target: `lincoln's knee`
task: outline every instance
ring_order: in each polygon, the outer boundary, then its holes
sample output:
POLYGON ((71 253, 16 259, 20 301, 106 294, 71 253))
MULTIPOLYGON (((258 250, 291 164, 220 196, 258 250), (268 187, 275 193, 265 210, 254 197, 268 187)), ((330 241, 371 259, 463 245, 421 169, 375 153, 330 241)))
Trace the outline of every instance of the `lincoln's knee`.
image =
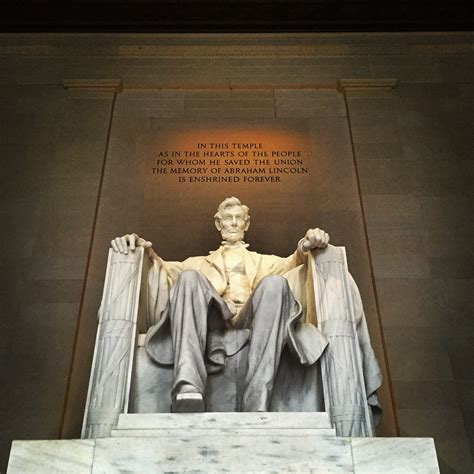
POLYGON ((199 282, 203 276, 202 275, 199 271, 191 270, 186 270, 182 272, 181 272, 178 278, 177 282, 180 286, 184 285, 190 287, 196 286, 199 282))
POLYGON ((290 288, 289 287, 287 279, 280 275, 270 275, 263 278, 260 283, 259 289, 265 292, 265 294, 280 294, 286 291, 290 288))

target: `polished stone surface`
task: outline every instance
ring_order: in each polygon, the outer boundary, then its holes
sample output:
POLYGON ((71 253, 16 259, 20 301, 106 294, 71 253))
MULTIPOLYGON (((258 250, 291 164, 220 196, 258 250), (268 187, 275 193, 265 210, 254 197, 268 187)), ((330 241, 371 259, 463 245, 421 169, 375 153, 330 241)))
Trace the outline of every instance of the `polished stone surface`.
POLYGON ((46 440, 44 441, 14 441, 12 447, 8 469, 8 474, 23 474, 29 472, 54 474, 59 473, 73 472, 77 474, 89 474, 92 468, 95 445, 95 440, 46 440))
POLYGON ((243 413, 227 412, 229 413, 159 414, 129 414, 120 416, 117 428, 112 430, 111 437, 181 437, 184 432, 189 437, 226 436, 253 437, 280 436, 336 436, 336 431, 331 426, 327 413, 323 412, 297 413, 278 412, 256 413, 243 413))
POLYGON ((183 472, 191 469, 195 472, 222 472, 226 470, 236 472, 263 471, 284 472, 290 470, 320 472, 353 472, 350 439, 345 438, 304 436, 269 436, 264 439, 247 436, 228 437, 219 435, 202 438, 190 437, 183 433, 182 437, 169 439, 157 438, 119 438, 97 439, 92 472, 183 472))
MULTIPOLYGON (((39 474, 66 472, 83 473, 97 473, 190 472, 273 472, 281 473, 285 472, 316 473, 340 472, 360 474, 393 472, 435 474, 439 472, 433 440, 429 438, 341 438, 318 434, 319 429, 281 428, 252 428, 234 429, 227 414, 221 414, 221 422, 227 421, 227 428, 215 429, 189 428, 198 425, 204 415, 196 415, 197 421, 188 420, 193 415, 184 415, 188 422, 180 424, 181 428, 161 430, 161 434, 151 434, 151 430, 128 430, 133 436, 102 438, 93 440, 31 441, 18 441, 14 443, 9 466, 8 474, 17 474, 34 471, 39 474)), ((143 417, 139 415, 126 420, 127 416, 122 416, 122 424, 135 425, 139 420, 143 425, 143 417)), ((179 419, 182 415, 170 415, 164 426, 168 426, 173 418, 179 419)), ((258 420, 261 414, 248 414, 258 420)), ((212 424, 210 418, 202 425, 212 424)), ((166 415, 160 415, 161 420, 166 420, 166 415)))
MULTIPOLYGON (((228 427, 226 428, 209 428, 203 429, 195 428, 186 435, 190 437, 225 436, 254 437, 277 436, 336 436, 335 429, 331 428, 305 429, 307 428, 292 428, 288 430, 280 428, 269 428, 265 429, 247 428, 238 428, 228 427)), ((177 429, 163 429, 158 427, 154 429, 116 429, 112 430, 111 437, 116 438, 142 437, 151 438, 157 438, 182 437, 182 432, 177 429)))
POLYGON ((439 472, 434 441, 430 438, 352 438, 352 452, 354 464, 354 471, 356 474, 369 473, 413 473, 434 474, 439 472))
POLYGON ((305 428, 309 429, 332 428, 326 412, 300 413, 278 412, 256 413, 209 413, 187 414, 134 414, 120 415, 116 430, 129 430, 140 429, 144 430, 171 429, 184 431, 198 429, 254 429, 258 430, 275 429, 292 429, 305 428))

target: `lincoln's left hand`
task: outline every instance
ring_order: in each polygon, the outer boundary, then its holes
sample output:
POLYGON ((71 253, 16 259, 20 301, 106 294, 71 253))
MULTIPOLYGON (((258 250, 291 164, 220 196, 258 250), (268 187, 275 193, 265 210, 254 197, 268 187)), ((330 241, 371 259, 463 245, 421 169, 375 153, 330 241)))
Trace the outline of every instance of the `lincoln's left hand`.
POLYGON ((328 244, 330 239, 328 234, 323 230, 317 228, 315 229, 309 229, 301 243, 301 249, 305 252, 317 248, 325 248, 328 244))

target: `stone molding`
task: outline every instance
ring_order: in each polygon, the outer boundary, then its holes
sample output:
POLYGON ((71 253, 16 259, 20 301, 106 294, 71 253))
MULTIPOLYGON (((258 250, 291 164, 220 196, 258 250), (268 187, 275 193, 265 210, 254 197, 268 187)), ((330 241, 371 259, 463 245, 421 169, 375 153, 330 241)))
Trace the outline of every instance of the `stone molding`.
MULTIPOLYGON (((125 84, 121 79, 63 79, 62 84, 65 89, 78 90, 113 90, 120 93, 126 88, 135 89, 145 89, 149 90, 162 89, 176 90, 187 89, 240 90, 246 90, 279 89, 282 88, 272 84, 245 85, 221 86, 210 86, 204 83, 200 86, 196 86, 165 84, 160 83, 143 85, 144 84, 129 83, 125 84)), ((379 89, 390 90, 395 88, 398 84, 398 79, 392 78, 368 79, 339 79, 335 85, 330 83, 322 84, 315 83, 302 85, 301 84, 287 85, 283 89, 336 89, 340 92, 347 90, 358 90, 379 89)))
POLYGON ((348 33, 241 33, 219 33, 159 34, 89 33, 85 35, 78 33, 24 33, 18 34, 6 33, 0 34, 0 56, 9 57, 68 57, 73 56, 89 57, 155 58, 172 57, 259 57, 263 56, 282 57, 292 56, 303 57, 351 57, 355 55, 420 57, 433 56, 470 56, 472 52, 472 38, 470 32, 409 32, 348 33))
POLYGON ((358 78, 354 79, 338 79, 337 89, 341 92, 351 89, 361 90, 372 89, 383 89, 390 90, 395 88, 398 84, 398 79, 394 78, 361 79, 358 78))
POLYGON ((63 79, 62 84, 65 89, 77 89, 100 90, 113 90, 120 93, 123 89, 123 83, 121 79, 95 79, 63 79))

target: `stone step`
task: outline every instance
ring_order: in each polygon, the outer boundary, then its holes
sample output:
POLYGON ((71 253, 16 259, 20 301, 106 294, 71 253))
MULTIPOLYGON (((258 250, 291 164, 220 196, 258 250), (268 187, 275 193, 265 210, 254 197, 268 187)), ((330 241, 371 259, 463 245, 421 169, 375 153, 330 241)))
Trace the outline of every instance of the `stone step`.
POLYGON ((179 430, 186 432, 193 430, 266 430, 305 429, 316 430, 325 429, 333 430, 326 412, 268 412, 262 413, 238 412, 210 412, 206 413, 172 413, 136 414, 121 414, 115 431, 128 430, 162 430, 166 431, 179 430))
POLYGON ((203 473, 216 473, 228 470, 235 472, 289 471, 291 469, 296 472, 315 470, 319 472, 337 471, 342 472, 351 472, 352 464, 351 440, 343 438, 316 436, 267 436, 263 437, 247 436, 209 436, 195 437, 182 433, 182 437, 174 438, 114 438, 114 444, 101 439, 96 440, 96 446, 100 446, 96 461, 102 472, 117 472, 119 467, 121 472, 165 472, 197 471, 203 473))
POLYGON ((231 436, 235 438, 242 437, 253 437, 290 436, 336 436, 335 429, 329 428, 308 429, 292 428, 271 428, 267 429, 243 428, 235 428, 202 429, 194 428, 189 430, 177 429, 113 429, 110 436, 114 438, 133 437, 151 437, 182 438, 184 433, 187 438, 215 436, 213 437, 231 436))
POLYGON ((101 438, 94 440, 26 441, 15 441, 12 446, 8 474, 71 472, 75 474, 131 473, 196 472, 208 474, 225 472, 240 473, 321 473, 335 472, 360 474, 364 473, 439 473, 433 440, 425 438, 347 438, 304 435, 255 437, 211 436, 191 437, 184 433, 182 437, 160 438, 101 438))

